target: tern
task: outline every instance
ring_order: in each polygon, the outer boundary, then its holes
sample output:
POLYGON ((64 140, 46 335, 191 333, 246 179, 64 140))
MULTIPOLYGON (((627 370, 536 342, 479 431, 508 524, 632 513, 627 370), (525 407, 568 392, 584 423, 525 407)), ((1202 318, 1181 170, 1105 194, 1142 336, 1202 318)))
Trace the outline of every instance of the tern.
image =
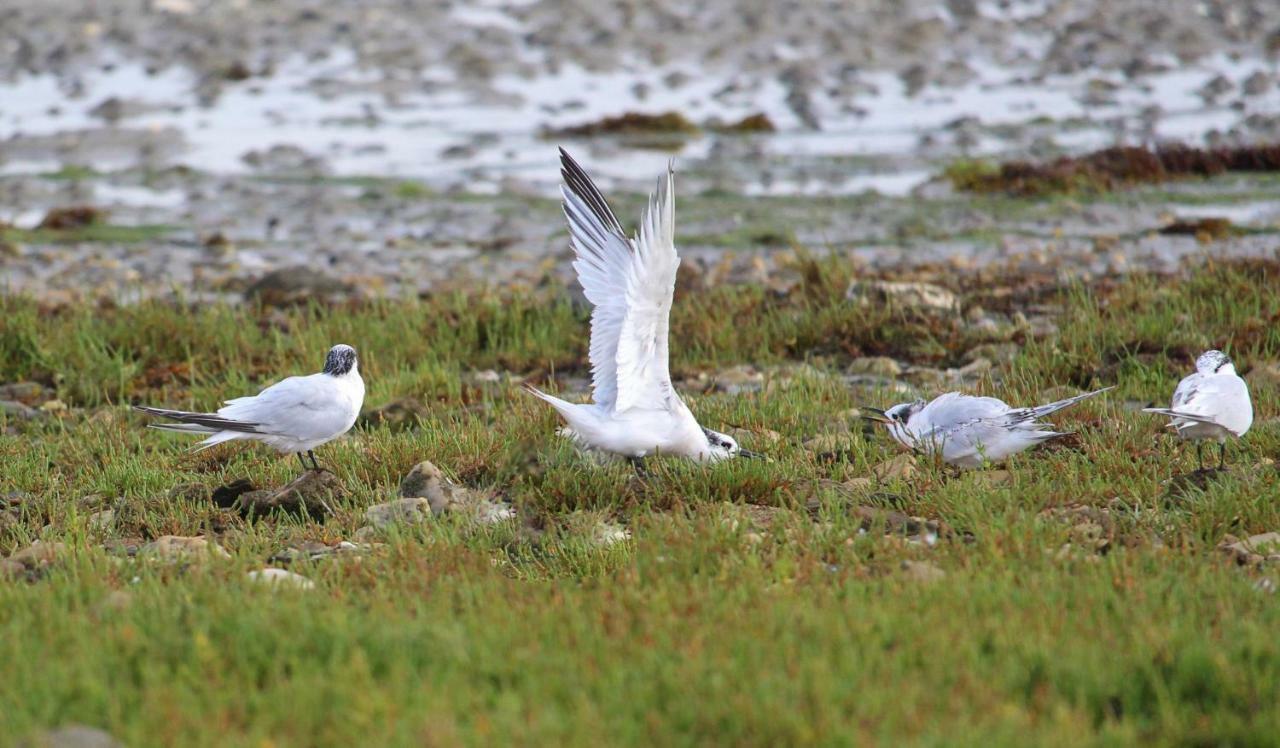
POLYGON ((1176 388, 1169 408, 1147 408, 1143 411, 1171 417, 1169 425, 1183 439, 1196 441, 1198 466, 1203 471, 1203 445, 1205 440, 1217 440, 1220 450, 1219 470, 1225 467, 1226 440, 1241 437, 1250 429, 1253 419, 1253 410, 1246 382, 1238 375, 1230 358, 1220 350, 1208 350, 1196 359, 1196 371, 1183 379, 1176 388))
POLYGON ((573 264, 587 300, 593 305, 589 354, 593 377, 591 403, 574 404, 529 387, 529 391, 554 407, 567 423, 573 438, 586 448, 625 457, 640 469, 643 458, 656 454, 675 455, 703 462, 758 455, 742 449, 731 436, 702 427, 673 387, 669 371, 669 320, 679 259, 674 243, 674 187, 672 166, 658 182, 635 238, 630 238, 589 175, 561 148, 563 206, 576 259, 573 264))
POLYGON ((357 352, 352 346, 339 344, 329 349, 322 372, 310 375, 289 377, 264 389, 257 395, 229 400, 214 414, 135 406, 140 411, 174 420, 179 423, 152 424, 153 429, 209 435, 196 446, 198 451, 226 441, 245 439, 261 441, 284 454, 297 454, 304 469, 321 469, 312 450, 346 433, 353 426, 362 406, 365 387, 358 370, 357 352), (311 466, 307 465, 303 452, 311 458, 311 466))
POLYGON ((1040 420, 1051 414, 1111 389, 1102 389, 1037 407, 1015 408, 994 397, 977 397, 954 392, 943 394, 928 402, 921 400, 896 405, 886 410, 864 408, 870 420, 884 423, 895 440, 913 450, 939 457, 947 464, 962 468, 973 468, 999 461, 1041 443, 1071 433, 1058 431, 1040 420))

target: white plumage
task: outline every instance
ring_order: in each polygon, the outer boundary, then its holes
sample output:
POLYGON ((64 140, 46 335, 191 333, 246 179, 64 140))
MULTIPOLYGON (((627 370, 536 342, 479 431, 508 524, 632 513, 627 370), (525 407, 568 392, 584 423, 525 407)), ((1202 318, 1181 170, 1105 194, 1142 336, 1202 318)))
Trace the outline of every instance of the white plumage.
POLYGON ((1203 441, 1217 441, 1220 447, 1220 468, 1225 464, 1225 441, 1243 436, 1251 426, 1254 417, 1251 400, 1246 383, 1237 373, 1229 357, 1217 350, 1210 350, 1201 354, 1196 360, 1196 371, 1181 380, 1174 392, 1170 408, 1148 408, 1143 411, 1168 416, 1171 420, 1169 424, 1181 438, 1196 441, 1198 462, 1203 469, 1202 453, 1203 441))
POLYGON ((362 406, 365 388, 359 372, 356 350, 350 346, 337 344, 328 353, 323 372, 311 375, 290 377, 266 388, 257 395, 229 400, 215 413, 192 412, 137 406, 138 410, 174 420, 179 423, 151 425, 156 429, 209 435, 196 448, 203 449, 224 442, 243 439, 260 441, 285 454, 310 454, 313 467, 319 469, 312 450, 342 435, 353 426, 362 406))
POLYGON ((1113 388, 1110 387, 1037 407, 1013 408, 998 398, 970 396, 955 392, 944 394, 927 403, 922 400, 897 405, 884 411, 866 409, 875 414, 874 419, 885 424, 896 441, 912 449, 939 457, 948 464, 964 468, 972 468, 999 461, 1048 440, 1066 435, 1040 420, 1051 414, 1113 388))
POLYGON ((674 184, 670 166, 651 196, 637 236, 629 239, 617 218, 586 172, 561 148, 563 206, 576 259, 573 264, 586 297, 593 307, 589 353, 593 376, 593 403, 573 404, 530 387, 531 392, 552 405, 567 422, 575 439, 587 447, 637 460, 660 452, 704 461, 746 455, 731 437, 701 427, 673 387, 669 372, 669 320, 679 259, 674 243, 674 184))

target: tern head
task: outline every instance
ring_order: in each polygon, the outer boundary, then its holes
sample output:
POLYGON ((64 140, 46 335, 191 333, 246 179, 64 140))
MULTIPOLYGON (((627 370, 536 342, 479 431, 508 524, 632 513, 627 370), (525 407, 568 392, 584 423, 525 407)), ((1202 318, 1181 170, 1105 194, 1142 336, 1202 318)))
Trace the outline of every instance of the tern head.
POLYGON ((343 344, 339 344, 332 347, 329 351, 326 358, 323 373, 336 377, 346 375, 357 370, 357 350, 351 346, 343 344))
POLYGON ((1196 361, 1196 371, 1202 374, 1222 373, 1235 374, 1235 368, 1229 357, 1224 353, 1218 350, 1210 350, 1201 354, 1196 361))
POLYGON ((886 425, 894 438, 899 442, 911 447, 915 440, 913 435, 907 429, 907 425, 911 418, 922 410, 927 404, 925 400, 917 400, 909 403, 901 403, 884 410, 868 407, 862 408, 864 418, 886 425))
POLYGON ((703 432, 707 439, 709 451, 707 459, 714 462, 735 457, 757 458, 761 455, 747 450, 741 449, 736 440, 728 435, 703 427, 703 432))

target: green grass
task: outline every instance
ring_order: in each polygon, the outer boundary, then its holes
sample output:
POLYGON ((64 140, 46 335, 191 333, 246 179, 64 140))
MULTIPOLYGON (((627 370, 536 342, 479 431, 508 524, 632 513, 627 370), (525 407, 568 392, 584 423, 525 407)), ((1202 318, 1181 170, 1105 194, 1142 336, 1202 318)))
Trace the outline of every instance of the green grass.
POLYGON ((849 409, 898 396, 848 387, 838 375, 852 356, 882 354, 920 365, 952 366, 984 338, 953 322, 843 302, 850 269, 839 260, 799 260, 803 282, 785 297, 750 286, 679 295, 673 315, 674 374, 703 424, 746 429, 745 445, 772 457, 706 467, 659 460, 644 481, 624 465, 595 465, 555 437, 555 415, 512 383, 478 384, 468 374, 492 367, 552 388, 585 375, 586 313, 563 301, 562 289, 443 295, 420 300, 285 310, 155 304, 49 310, 21 297, 0 299, 0 382, 34 380, 49 386, 70 410, 38 421, 0 423, 0 492, 30 493, 17 522, 0 523, 0 553, 41 540, 66 542, 69 550, 37 581, 0 583, 0 742, 67 722, 101 726, 129 745, 544 744, 1270 744, 1280 725, 1280 607, 1254 583, 1272 572, 1235 568, 1215 548, 1223 538, 1280 529, 1278 390, 1255 385, 1256 428, 1229 453, 1233 469, 1200 487, 1170 492, 1166 479, 1194 468, 1194 454, 1162 435, 1160 421, 1125 408, 1126 402, 1164 402, 1199 350, 1224 346, 1245 371, 1280 358, 1280 266, 1264 263, 1212 264, 1174 280, 1150 277, 1005 295, 984 282, 961 290, 967 303, 1007 312, 1031 303, 1060 304, 1059 335, 1025 343, 1019 355, 974 389, 1028 404, 1053 385, 1118 387, 1054 419, 1080 436, 1012 459, 1007 482, 923 466, 920 475, 865 491, 834 486, 897 454, 887 437, 850 419, 849 409), (144 429, 130 402, 208 408, 294 372, 318 369, 325 348, 336 341, 359 346, 370 408, 410 395, 428 412, 412 429, 360 428, 319 455, 352 492, 324 522, 276 516, 245 523, 206 503, 169 497, 180 484, 220 485, 239 477, 279 486, 296 474, 296 461, 240 444, 192 455, 189 440, 144 429), (464 484, 497 492, 520 508, 522 523, 476 528, 451 518, 391 533, 367 556, 294 564, 317 589, 272 591, 247 584, 243 575, 292 542, 352 538, 368 505, 387 500, 411 465, 428 458, 464 484), (206 533, 232 557, 175 568, 113 552, 112 540, 206 533), (889 504, 955 529, 932 547, 862 530, 851 506, 889 504), (767 372, 764 391, 731 398, 698 379, 747 361, 767 372), (1068 505, 1107 509, 1105 554, 1080 541, 1081 528, 1044 510, 1068 505), (604 549, 588 541, 598 518, 627 524, 633 539, 604 549), (828 463, 802 444, 825 433, 847 441, 846 459, 828 463), (778 509, 768 526, 731 521, 749 504, 778 509), (926 562, 945 576, 929 583, 903 573, 903 561, 926 562), (90 524, 91 503, 116 509, 111 531, 90 524))
POLYGON ((152 241, 174 231, 174 226, 152 224, 132 225, 121 225, 102 223, 93 223, 78 228, 62 229, 24 229, 8 227, 0 228, 0 241, 19 243, 44 244, 91 242, 130 244, 152 241))

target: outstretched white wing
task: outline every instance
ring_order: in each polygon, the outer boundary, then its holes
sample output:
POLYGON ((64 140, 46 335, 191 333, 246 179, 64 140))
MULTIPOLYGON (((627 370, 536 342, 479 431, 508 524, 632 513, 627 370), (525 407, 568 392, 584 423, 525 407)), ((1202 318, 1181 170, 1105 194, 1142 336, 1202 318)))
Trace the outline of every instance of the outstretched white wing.
POLYGON ((576 259, 574 266, 587 299, 593 304, 590 351, 595 403, 619 413, 632 408, 668 408, 674 396, 669 374, 668 327, 679 259, 674 246, 674 214, 673 175, 670 168, 657 185, 635 240, 626 238, 624 229, 586 172, 561 148, 564 207, 576 259))

